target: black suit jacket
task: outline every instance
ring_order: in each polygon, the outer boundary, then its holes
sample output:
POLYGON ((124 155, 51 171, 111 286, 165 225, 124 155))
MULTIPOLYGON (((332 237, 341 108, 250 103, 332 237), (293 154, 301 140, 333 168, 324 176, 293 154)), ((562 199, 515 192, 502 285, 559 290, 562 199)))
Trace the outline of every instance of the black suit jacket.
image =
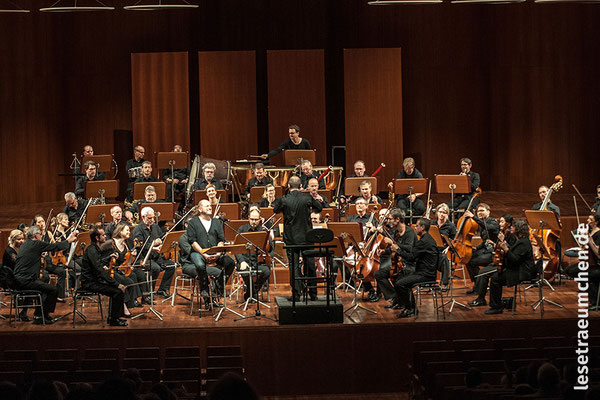
POLYGON ((528 238, 517 239, 517 240, 508 250, 504 257, 504 267, 503 272, 506 276, 506 286, 513 286, 524 280, 531 279, 535 274, 532 245, 528 238))
MULTIPOLYGON (((549 202, 547 206, 547 208, 548 210, 556 212, 558 218, 560 218, 560 209, 558 206, 551 202, 549 202)), ((534 204, 532 208, 534 210, 540 210, 542 203, 540 202, 535 204, 534 204)))
POLYGON ((438 251, 436 242, 430 234, 426 232, 416 243, 411 252, 401 249, 398 252, 402 258, 410 262, 415 262, 416 265, 415 272, 428 278, 435 279, 436 273, 436 266, 438 258, 438 251))
POLYGON ((313 228, 310 217, 311 211, 320 212, 323 206, 316 200, 312 198, 309 194, 300 192, 299 190, 294 190, 281 198, 276 200, 274 206, 274 213, 283 213, 284 217, 284 242, 287 244, 306 244, 306 233, 313 228))
POLYGON ((188 242, 191 246, 196 241, 203 249, 212 247, 218 245, 219 242, 225 242, 225 237, 222 223, 216 219, 211 219, 211 223, 208 233, 205 229, 199 217, 189 220, 187 231, 188 242))

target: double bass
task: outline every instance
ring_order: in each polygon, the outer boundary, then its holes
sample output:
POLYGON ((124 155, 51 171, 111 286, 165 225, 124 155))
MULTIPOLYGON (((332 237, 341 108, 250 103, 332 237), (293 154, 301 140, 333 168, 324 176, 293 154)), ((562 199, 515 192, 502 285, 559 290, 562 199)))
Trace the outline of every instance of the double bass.
MULTIPOLYGON (((470 260, 472 256, 472 240, 479 227, 478 223, 472 218, 464 215, 458 220, 457 228, 457 232, 454 238, 451 242, 454 252, 449 251, 447 254, 450 262, 457 263, 467 264, 470 260)), ((466 211, 470 210, 474 201, 482 192, 481 188, 477 188, 476 191, 470 201, 466 211)))

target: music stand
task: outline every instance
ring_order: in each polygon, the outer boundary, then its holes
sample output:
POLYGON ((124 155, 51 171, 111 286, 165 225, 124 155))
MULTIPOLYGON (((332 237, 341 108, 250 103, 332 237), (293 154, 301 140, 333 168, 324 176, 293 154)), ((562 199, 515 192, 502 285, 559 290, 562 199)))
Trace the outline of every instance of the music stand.
MULTIPOLYGON (((444 308, 447 304, 451 304, 449 309, 449 313, 451 313, 455 305, 457 305, 466 309, 471 310, 471 307, 455 300, 453 294, 453 284, 454 278, 453 273, 453 269, 456 269, 456 259, 453 255, 450 259, 449 284, 450 299, 437 308, 444 308)), ((447 235, 442 235, 443 240, 447 246, 447 252, 456 255, 457 251, 453 244, 451 239, 447 235)), ((463 274, 464 276, 464 269, 463 274)))
POLYGON ((145 199, 145 188, 148 186, 153 186, 156 191, 156 195, 158 199, 164 199, 166 196, 166 183, 158 181, 156 182, 135 182, 133 188, 133 201, 138 200, 145 199))
POLYGON ((89 223, 96 223, 101 222, 103 227, 105 224, 105 218, 110 215, 111 208, 119 204, 104 204, 100 205, 90 205, 87 212, 86 217, 86 221, 89 223))
POLYGON ((316 162, 316 150, 301 150, 291 149, 289 150, 284 150, 284 161, 285 165, 293 165, 293 166, 301 164, 301 161, 308 160, 314 166, 316 162))
POLYGON ((346 196, 360 196, 360 185, 364 180, 371 182, 372 194, 378 193, 378 182, 377 177, 352 177, 350 178, 346 178, 344 182, 344 191, 346 196))
MULTIPOLYGON (((415 179, 394 179, 394 194, 405 194, 409 196, 414 193, 419 194, 426 193, 428 189, 427 187, 428 183, 428 179, 424 178, 419 178, 415 179)), ((413 203, 409 201, 409 222, 411 225, 413 220, 413 216, 412 207, 413 203)))
POLYGON ((345 276, 345 265, 343 260, 346 255, 345 242, 341 237, 342 233, 346 233, 350 234, 360 242, 363 240, 363 230, 362 225, 358 222, 329 222, 326 227, 334 233, 334 237, 339 238, 344 244, 344 248, 340 247, 334 249, 334 257, 338 257, 341 258, 342 264, 342 282, 335 287, 335 290, 342 288, 348 289, 349 288, 356 293, 357 289, 348 283, 345 276))
POLYGON ((90 198, 99 197, 103 202, 105 198, 115 199, 119 194, 119 180, 97 180, 92 181, 85 181, 85 199, 90 198))
POLYGON ((451 195, 450 209, 451 221, 454 222, 454 214, 456 211, 454 208, 454 194, 469 194, 471 191, 471 185, 469 175, 440 175, 436 174, 435 177, 436 187, 437 193, 450 193, 451 195))
POLYGON ((244 220, 238 219, 232 219, 228 221, 227 220, 227 224, 223 224, 225 239, 226 243, 234 243, 235 238, 238 234, 237 230, 238 231, 240 227, 249 223, 245 218, 244 220))
MULTIPOLYGON (((184 169, 188 167, 189 161, 189 156, 188 152, 155 152, 156 162, 156 167, 159 172, 159 177, 162 169, 171 169, 171 180, 173 177, 173 172, 174 168, 184 169)), ((172 181, 171 184, 171 199, 174 199, 174 186, 172 181)))
POLYGON ((240 219, 240 203, 219 203, 218 206, 219 208, 218 213, 215 213, 217 205, 213 207, 213 212, 215 216, 223 214, 224 217, 230 219, 240 219))
POLYGON ((445 244, 441 236, 438 225, 431 224, 428 232, 433 238, 435 240, 438 247, 443 247, 445 244))
POLYGON ((168 221, 174 219, 174 209, 176 203, 166 202, 156 202, 152 203, 142 203, 139 207, 139 212, 141 216, 143 208, 151 207, 154 211, 156 215, 156 221, 168 221))
POLYGON ((84 156, 81 163, 81 171, 85 171, 85 163, 88 161, 94 161, 97 165, 97 172, 110 172, 111 169, 114 162, 114 154, 108 154, 106 155, 98 155, 84 156))
MULTIPOLYGON (((173 261, 175 269, 178 264, 178 256, 177 248, 179 244, 179 238, 187 231, 183 230, 184 231, 174 231, 168 232, 164 238, 159 251, 167 261, 171 249, 175 249, 175 258, 173 261)), ((164 299, 161 303, 170 300, 175 294, 171 294, 168 298, 164 299)))
POLYGON ((545 248, 543 241, 545 230, 549 230, 560 231, 562 228, 557 216, 553 211, 545 210, 525 210, 526 219, 530 227, 539 226, 540 235, 534 234, 534 236, 539 246, 541 258, 540 266, 538 271, 539 279, 537 284, 539 289, 539 300, 535 302, 531 305, 535 311, 539 306, 542 318, 543 317, 544 311, 544 302, 554 305, 561 308, 565 308, 561 304, 552 301, 545 298, 543 294, 543 285, 548 283, 544 276, 543 263, 543 258, 545 253, 549 258, 548 249, 545 248))

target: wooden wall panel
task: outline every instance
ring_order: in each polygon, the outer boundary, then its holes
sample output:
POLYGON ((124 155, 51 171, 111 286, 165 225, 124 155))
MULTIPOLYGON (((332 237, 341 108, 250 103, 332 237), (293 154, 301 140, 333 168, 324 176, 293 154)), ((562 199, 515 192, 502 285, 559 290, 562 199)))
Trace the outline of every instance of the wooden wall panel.
POLYGON ((188 54, 184 52, 175 52, 171 53, 140 53, 131 55, 132 99, 133 139, 134 145, 142 144, 146 151, 145 158, 154 161, 153 153, 161 151, 170 151, 174 144, 180 144, 185 149, 189 149, 190 140, 189 117, 189 97, 188 54))
POLYGON ((344 82, 346 141, 346 168, 352 172, 354 160, 364 159, 369 174, 374 171, 382 161, 387 165, 378 175, 379 190, 385 190, 386 183, 390 181, 401 168, 403 155, 402 114, 401 49, 344 49, 344 82))
MULTIPOLYGON (((316 164, 326 166, 328 153, 326 142, 326 115, 324 50, 283 50, 281 51, 267 51, 268 103, 269 137, 269 148, 273 149, 278 146, 289 137, 287 127, 292 124, 300 125, 302 137, 306 138, 317 152, 316 164)), ((272 164, 283 165, 283 156, 278 156, 272 160, 272 164)))
POLYGON ((232 51, 228 52, 198 52, 200 124, 200 141, 201 151, 203 155, 211 158, 232 160, 244 158, 251 154, 256 154, 257 150, 256 72, 256 57, 254 51, 232 51))

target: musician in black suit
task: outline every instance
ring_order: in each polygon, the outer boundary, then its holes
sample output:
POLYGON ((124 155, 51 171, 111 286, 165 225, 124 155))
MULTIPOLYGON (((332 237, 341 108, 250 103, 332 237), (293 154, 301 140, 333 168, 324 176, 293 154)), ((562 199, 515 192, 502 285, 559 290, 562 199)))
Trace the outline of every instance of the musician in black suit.
POLYGON ((212 208, 208 200, 201 200, 198 205, 200 216, 192 219, 188 222, 187 233, 188 241, 192 247, 190 258, 195 266, 198 277, 201 290, 208 290, 208 275, 215 277, 217 289, 224 294, 224 280, 226 281, 232 273, 235 267, 235 262, 228 256, 224 253, 208 254, 203 253, 203 250, 216 246, 224 245, 225 237, 222 222, 212 218, 212 208), (223 280, 223 273, 225 276, 223 280))
POLYGON ((319 183, 317 179, 315 178, 311 178, 308 182, 307 186, 308 192, 314 199, 320 202, 323 208, 327 208, 330 207, 327 197, 318 193, 319 187, 319 183))
POLYGON ((515 220, 512 227, 512 232, 517 238, 516 242, 510 247, 506 241, 501 242, 501 247, 505 252, 503 263, 503 267, 500 272, 496 272, 492 274, 490 285, 490 308, 484 314, 497 314, 502 313, 503 308, 502 303, 502 286, 513 286, 519 284, 521 281, 533 278, 536 273, 534 263, 532 246, 529 237, 529 228, 526 220, 515 220))
MULTIPOLYGON (((471 171, 472 163, 471 159, 465 157, 460 160, 461 170, 460 175, 465 175, 469 176, 470 180, 471 192, 468 194, 459 194, 455 196, 452 202, 448 203, 448 206, 452 209, 456 210, 461 209, 466 209, 473 195, 480 186, 480 176, 478 173, 471 171)), ((478 199, 475 199, 473 205, 478 205, 478 199)))
MULTIPOLYGON (((94 154, 94 150, 92 146, 90 145, 85 145, 83 148, 83 157, 88 156, 93 156, 94 154)), ((106 176, 105 172, 97 172, 96 175, 96 179, 102 180, 106 180, 106 176)))
MULTIPOLYGON (((534 204, 532 207, 533 210, 540 210, 544 200, 546 197, 548 193, 548 187, 546 186, 540 186, 538 190, 538 193, 541 200, 541 202, 534 204)), ((546 209, 550 211, 554 211, 557 215, 557 216, 560 220, 560 208, 549 200, 546 209)))
POLYGON ((269 177, 265 175, 264 167, 264 163, 256 163, 254 166, 254 177, 249 179, 247 187, 245 192, 248 196, 252 187, 259 186, 266 186, 273 183, 273 180, 269 177))
MULTIPOLYGON (((484 203, 480 203, 477 208, 477 216, 474 216, 470 211, 466 211, 464 215, 466 217, 473 218, 478 225, 482 241, 473 252, 470 260, 466 266, 468 273, 473 284, 476 280, 475 276, 480 273, 479 267, 488 265, 492 263, 494 250, 494 245, 497 241, 500 227, 496 219, 490 217, 490 208, 488 204, 484 203)), ((466 294, 471 294, 475 293, 475 286, 472 289, 466 292, 466 294)))
POLYGON ((223 190, 224 187, 220 180, 215 178, 215 173, 216 167, 214 163, 208 162, 203 165, 202 168, 203 177, 197 180, 193 186, 193 190, 205 190, 208 185, 210 184, 214 185, 216 190, 223 190))
MULTIPOLYGON (((104 178, 99 176, 97 169, 98 165, 95 161, 88 160, 85 164, 85 175, 77 178, 74 194, 78 197, 85 198, 85 188, 86 182, 91 181, 97 181, 104 180, 104 178)), ((97 193, 92 193, 90 197, 97 197, 97 193)))
MULTIPOLYGON (((302 172, 300 175, 301 183, 301 187, 305 189, 308 188, 309 181, 313 178, 318 179, 319 175, 313 171, 312 163, 308 160, 303 160, 301 167, 302 172)), ((322 190, 326 189, 324 180, 318 181, 317 179, 318 185, 318 189, 322 190)))
POLYGON ((133 159, 127 160, 125 168, 128 173, 129 181, 127 189, 127 193, 128 199, 132 199, 132 192, 133 184, 140 175, 137 170, 141 168, 144 161, 144 157, 145 151, 144 146, 138 145, 134 148, 133 159))
MULTIPOLYGON (((426 207, 422 200, 418 197, 421 193, 414 193, 409 196, 408 194, 401 194, 397 196, 397 207, 402 209, 407 216, 411 208, 414 216, 419 216, 425 214, 426 207)), ((423 177, 422 173, 415 167, 415 160, 411 157, 406 157, 403 162, 403 169, 397 174, 396 179, 422 179, 423 177)), ((393 182, 389 182, 388 188, 393 191, 393 182)))
MULTIPOLYGON (((301 245, 308 244, 306 240, 306 233, 312 229, 311 217, 311 209, 319 213, 322 209, 322 205, 316 200, 309 195, 300 191, 301 182, 299 177, 293 175, 288 182, 289 193, 280 199, 276 199, 274 207, 274 213, 283 213, 284 217, 284 241, 286 245, 301 245)), ((302 283, 294 281, 295 276, 301 276, 301 272, 299 263, 300 251, 288 249, 287 254, 290 261, 290 284, 292 288, 292 296, 298 301, 303 288, 302 283)), ((313 258, 305 258, 305 272, 308 277, 316 277, 316 272, 313 258)), ((309 293, 312 301, 317 299, 316 288, 311 288, 309 293)))
POLYGON ((269 153, 260 155, 262 159, 266 159, 274 156, 284 150, 292 149, 309 150, 312 148, 308 140, 300 137, 300 127, 297 125, 290 125, 288 129, 289 138, 276 148, 270 151, 269 153))
POLYGON ((87 204, 87 201, 84 199, 77 199, 76 195, 72 192, 69 192, 64 195, 64 197, 66 204, 62 211, 63 213, 67 214, 70 224, 76 223, 83 214, 87 204))
POLYGON ((420 238, 410 252, 400 247, 397 251, 404 261, 414 262, 415 268, 414 273, 409 274, 402 276, 395 282, 395 286, 397 299, 397 306, 405 308, 402 313, 396 315, 400 318, 415 316, 415 305, 412 290, 413 285, 421 282, 432 281, 436 279, 436 266, 438 259, 438 251, 436 242, 428 232, 430 227, 430 221, 425 218, 419 218, 415 227, 415 232, 420 238))

